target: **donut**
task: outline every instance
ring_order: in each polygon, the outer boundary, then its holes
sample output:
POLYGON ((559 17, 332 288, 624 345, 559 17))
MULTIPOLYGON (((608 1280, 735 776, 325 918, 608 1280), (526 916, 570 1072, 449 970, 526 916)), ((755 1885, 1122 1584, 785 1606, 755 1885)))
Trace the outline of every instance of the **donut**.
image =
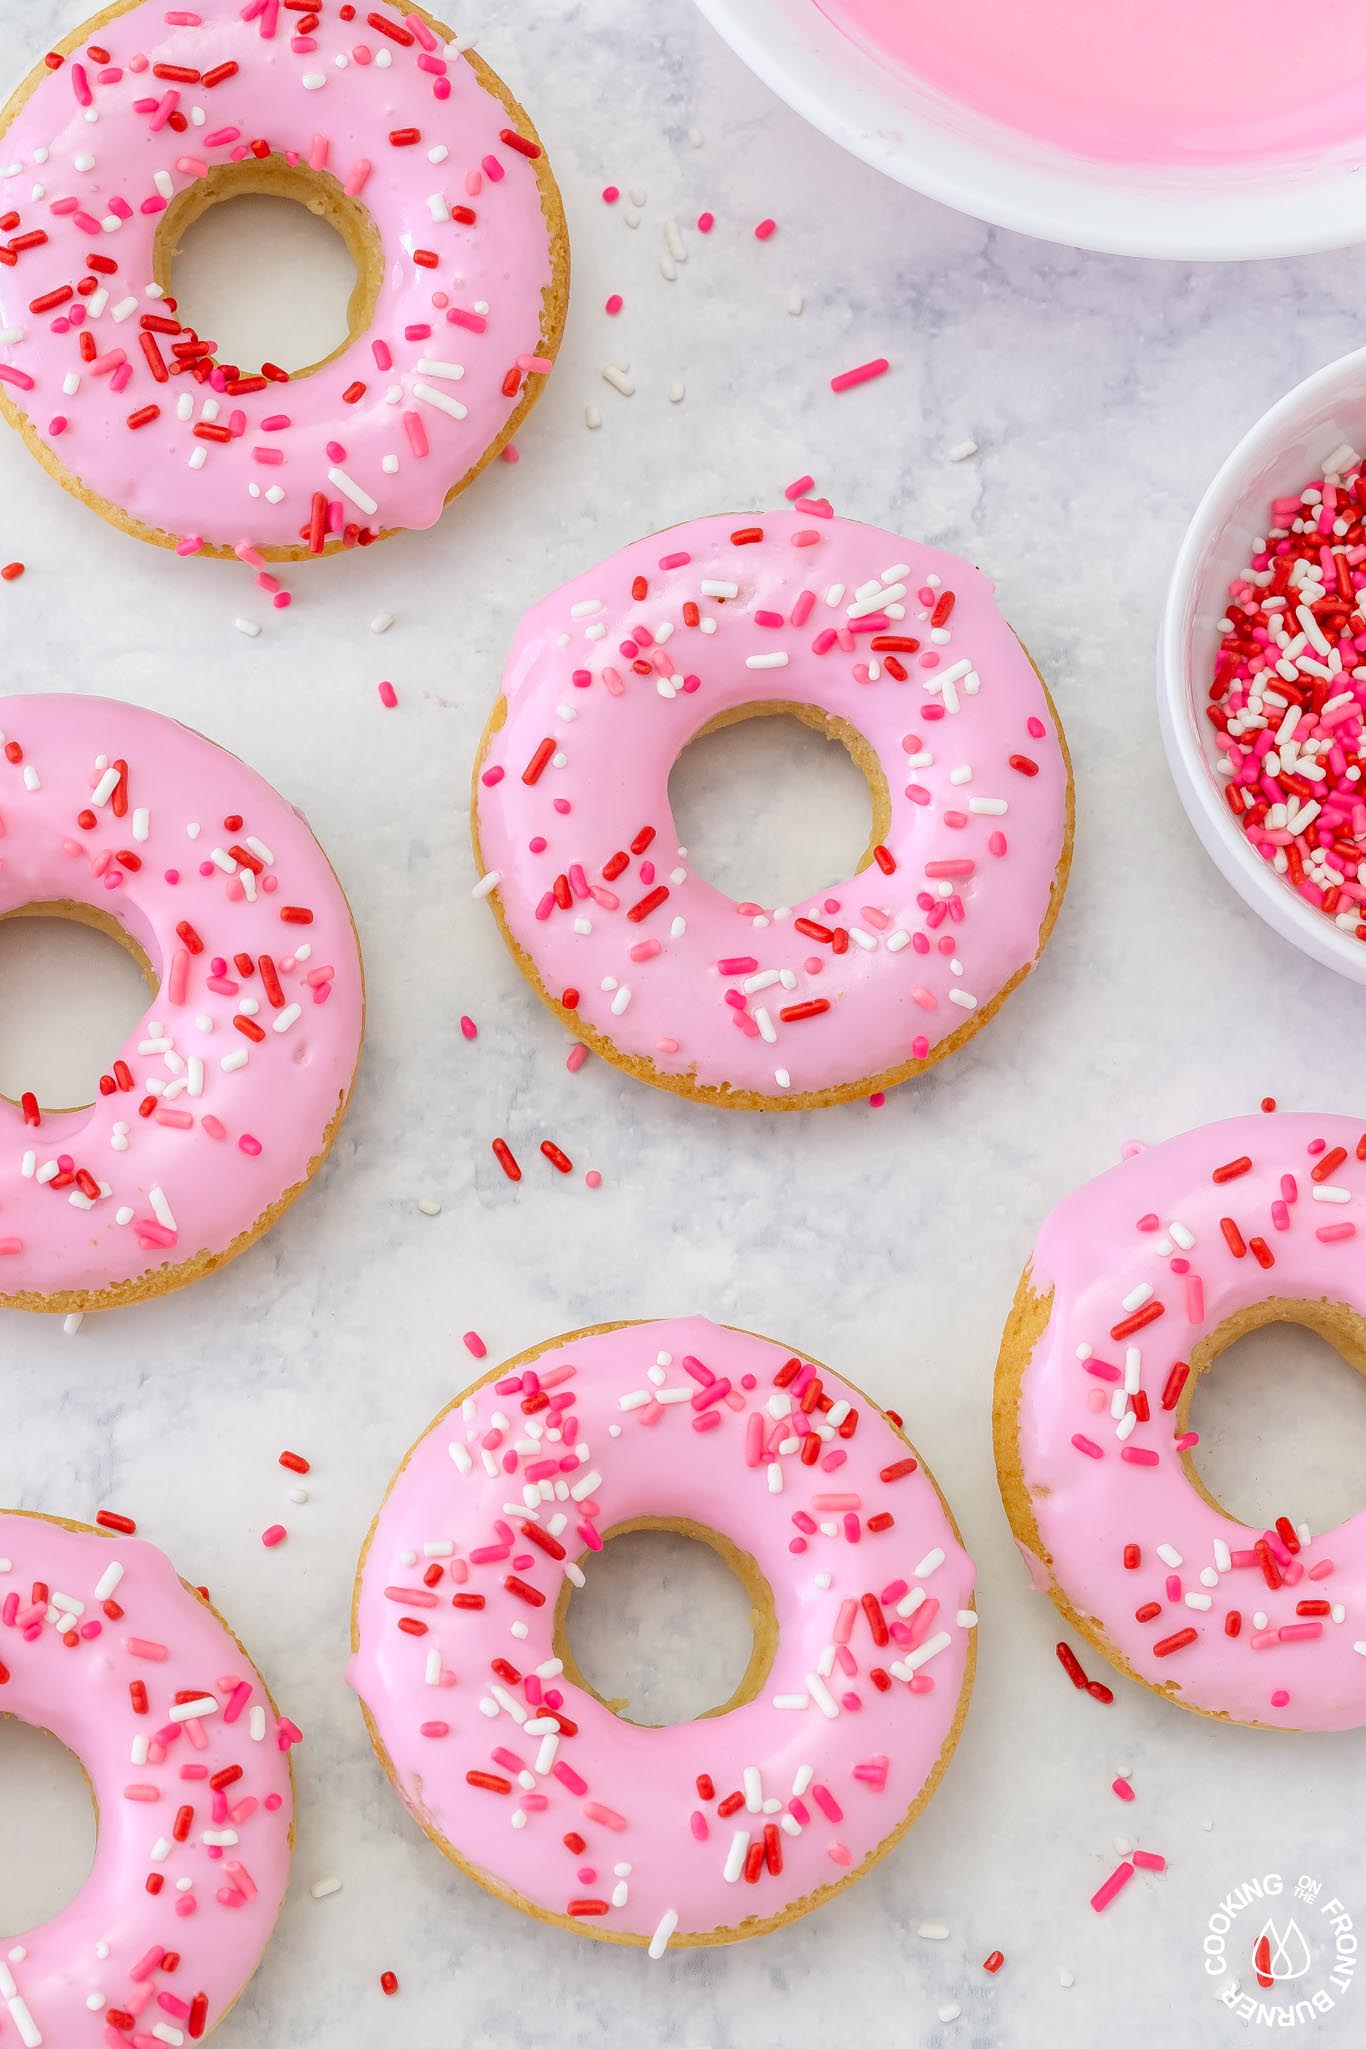
POLYGON ((702 1102, 753 1109, 806 1109, 866 1095, 924 1070, 966 1043, 1027 974, 1050 935, 1065 888, 1072 841, 1072 789, 1067 749, 1046 686, 997 608, 991 584, 961 559, 859 523, 796 511, 699 519, 636 542, 535 605, 520 623, 476 764, 473 814, 478 883, 521 970, 552 1011, 594 1051, 642 1080, 702 1102), (743 718, 787 712, 846 748, 869 782, 873 830, 857 874, 806 901, 776 908, 732 900, 691 868, 669 808, 669 771, 692 738, 743 718))
POLYGON ((1201 1373, 1240 1335, 1274 1321, 1313 1328, 1360 1370, 1366 1371, 1366 1276, 1354 1210, 1366 1190, 1366 1140, 1361 1123, 1342 1116, 1280 1113, 1223 1120, 1144 1149, 1058 1203, 1044 1223, 1005 1331, 994 1392, 995 1453, 1004 1505, 1031 1572, 1070 1623, 1120 1670, 1190 1710, 1229 1721, 1294 1730, 1341 1730, 1366 1725, 1366 1511, 1321 1534, 1287 1513, 1250 1528, 1226 1513, 1192 1469, 1189 1406, 1201 1373))
POLYGON ((508 445, 542 388, 561 335, 568 294, 568 244, 559 193, 533 126, 501 81, 473 51, 444 54, 453 33, 419 9, 347 8, 322 0, 306 17, 279 0, 197 0, 192 10, 167 9, 160 0, 124 0, 87 21, 34 68, 0 113, 0 406, 53 477, 125 532, 178 551, 290 560, 403 529, 434 526, 444 505, 508 445), (185 228, 211 205, 249 192, 295 199, 340 233, 357 267, 346 341, 318 365, 228 364, 172 297, 174 257, 185 228))
POLYGON ((86 1774, 99 1822, 92 1872, 74 1901, 50 1921, 6 1942, 0 1957, 0 2011, 8 2011, 7 2041, 32 2049, 73 2049, 79 2044, 175 2044, 201 2039, 228 2011, 258 1966, 282 1903, 293 1849, 293 1786, 289 1752, 300 1732, 276 1707, 240 1642, 201 1592, 179 1579, 164 1553, 142 1540, 43 1515, 0 1512, 0 1711, 55 1736, 76 1755, 86 1774))
POLYGON ((169 718, 114 700, 51 693, 0 699, 0 916, 62 916, 108 933, 138 960, 153 992, 149 1008, 101 1077, 96 1102, 76 1109, 48 1109, 30 1092, 0 1105, 0 1306, 66 1313, 105 1308, 167 1292, 213 1270, 244 1250, 285 1211, 327 1155, 346 1108, 363 1038, 364 991, 358 944, 343 891, 303 817, 236 757, 169 718))
POLYGON ((411 1812, 444 1854, 493 1894, 540 1920, 661 1956, 667 1948, 734 1942, 796 1920, 870 1869, 903 1835, 936 1788, 963 1729, 975 1664, 974 1569, 938 1487, 893 1418, 840 1376, 766 1338, 696 1318, 596 1326, 547 1341, 494 1371, 441 1413, 406 1456, 367 1535, 356 1580, 350 1674, 381 1762, 411 1812), (584 1557, 614 1535, 641 1529, 678 1531, 714 1548, 750 1593, 756 1648, 735 1695, 705 1718, 671 1727, 640 1726, 614 1711, 584 1680, 566 1643, 566 1609, 584 1557))

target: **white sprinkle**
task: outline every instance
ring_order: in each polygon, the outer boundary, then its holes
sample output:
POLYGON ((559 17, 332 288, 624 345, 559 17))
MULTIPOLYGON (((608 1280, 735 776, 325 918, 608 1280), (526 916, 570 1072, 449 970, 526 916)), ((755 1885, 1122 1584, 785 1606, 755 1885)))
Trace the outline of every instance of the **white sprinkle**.
POLYGON ((465 373, 463 365, 457 363, 423 357, 419 359, 416 366, 417 375, 455 381, 462 379, 465 373))
POLYGON ((205 1717, 218 1711, 220 1704, 216 1697, 209 1695, 188 1701, 172 1703, 167 1710, 168 1721, 181 1722, 205 1717))
POLYGON ((705 578, 700 581, 700 589, 703 595, 728 600, 738 597, 739 593, 738 583, 705 578))
POLYGON ((648 1947, 648 1956, 655 1961, 663 1957, 669 1942, 678 1925, 679 1917, 675 1910, 669 1909, 660 1918, 648 1947))
POLYGON ((948 1939, 950 1932, 949 1924, 942 1922, 925 1922, 918 1925, 916 1932, 917 1936, 923 1939, 935 1941, 943 1941, 948 1939))
POLYGON ((471 892, 472 897, 481 898, 490 894, 498 885, 501 880, 501 872, 495 869, 487 872, 474 887, 471 892))
POLYGON ((812 1672, 805 1675, 805 1682, 812 1698, 828 1719, 838 1718, 839 1707, 819 1672, 812 1672))
MULTIPOLYGON (((249 637, 258 637, 262 630, 258 623, 243 617, 239 617, 234 620, 234 624, 238 631, 249 637)), ((203 450, 197 450, 196 454, 202 454, 203 450)))
POLYGON ((382 634, 388 631, 394 622, 394 615, 387 612, 380 612, 374 616, 370 622, 370 630, 376 634, 382 634))
POLYGON ((752 670, 766 670, 786 667, 789 662, 789 655, 782 651, 771 652, 746 657, 746 667, 752 670))
POLYGON ((940 1632, 907 1654, 901 1662, 908 1672, 912 1672, 950 1646, 952 1640, 948 1632, 940 1632))
POLYGON ((313 1882, 310 1886, 310 1894, 316 1901, 332 1895, 342 1889, 342 1880, 334 1876, 330 1876, 313 1882))
POLYGON ((124 1576, 125 1568, 123 1564, 116 1560, 111 1562, 97 1583, 94 1592, 94 1599, 99 1602, 108 1601, 113 1595, 124 1576))
POLYGON ((1174 1569, 1180 1568, 1183 1563, 1183 1555, 1172 1545, 1164 1543, 1156 1546, 1157 1554, 1163 1563, 1174 1569))
POLYGON ((723 1877, 726 1883, 734 1883, 738 1881, 742 1873, 750 1841, 749 1831, 736 1829, 733 1834, 723 1870, 723 1877))
POLYGON ((602 370, 602 378, 622 396, 634 396, 635 387, 628 375, 614 364, 608 363, 602 370))
MULTIPOLYGON (((378 509, 377 502, 345 471, 334 464, 328 471, 329 479, 336 489, 352 502, 361 511, 368 516, 375 514, 378 509)), ((415 395, 421 395, 421 387, 415 387, 415 395)))

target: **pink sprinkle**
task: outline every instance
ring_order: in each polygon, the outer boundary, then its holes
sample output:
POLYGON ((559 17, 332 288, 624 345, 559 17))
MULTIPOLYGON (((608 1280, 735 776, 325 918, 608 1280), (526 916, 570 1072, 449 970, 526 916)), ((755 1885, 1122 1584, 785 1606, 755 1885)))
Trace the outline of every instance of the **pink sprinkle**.
POLYGON ((831 389, 838 393, 845 391, 877 378, 886 373, 890 366, 886 358, 876 358, 856 368, 838 374, 830 379, 831 389))
POLYGON ((1112 1790, 1120 1799, 1126 1802, 1133 1802, 1136 1796, 1130 1783, 1122 1777, 1117 1777, 1112 1783, 1112 1790))
POLYGON ((612 293, 605 302, 605 312, 609 315, 614 316, 621 312, 624 301, 619 293, 612 293))
POLYGON ((1132 1854, 1132 1862, 1137 1868, 1157 1872, 1166 1871, 1166 1858, 1159 1854, 1143 1850, 1135 1850, 1132 1854))
POLYGON ((785 496, 790 501, 802 498, 814 488, 814 478, 810 475, 803 475, 790 484, 785 490, 785 496))
POLYGON ((754 237, 761 241, 768 241, 776 232, 777 224, 772 218, 765 218, 754 229, 754 237))
POLYGON ((283 1525, 276 1524, 269 1527, 261 1533, 261 1543, 268 1548, 274 1548, 284 1541, 287 1533, 283 1525))
POLYGON ((585 1184, 590 1189, 596 1189, 602 1185, 602 1175, 596 1170, 589 1170, 585 1176, 585 1184))
POLYGON ((616 203, 620 195, 620 188, 613 184, 604 187, 601 195, 604 202, 610 205, 616 203))
POLYGON ((239 1150, 249 1157, 257 1157, 261 1155, 263 1149, 260 1141, 249 1133, 244 1133, 239 1137, 238 1144, 239 1150))
POLYGON ((715 222, 715 215, 709 211, 705 211, 697 218, 697 229, 704 234, 709 234, 713 229, 715 222))
POLYGON ((1108 1906, 1134 1875, 1134 1864, 1127 1861, 1121 1863, 1092 1897, 1090 1903, 1094 1911, 1101 1912, 1108 1906))
POLYGON ((381 703, 387 708, 396 708, 398 701, 397 694, 391 681, 383 680, 378 684, 378 693, 381 703))

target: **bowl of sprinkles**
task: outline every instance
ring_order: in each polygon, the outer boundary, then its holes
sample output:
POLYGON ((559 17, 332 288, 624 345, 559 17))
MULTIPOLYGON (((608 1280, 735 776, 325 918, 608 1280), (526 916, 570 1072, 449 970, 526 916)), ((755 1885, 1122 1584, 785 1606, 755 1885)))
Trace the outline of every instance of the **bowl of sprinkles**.
POLYGON ((1185 536, 1169 588, 1158 652, 1159 718, 1170 765, 1186 811, 1208 853, 1251 909, 1305 954, 1355 981, 1366 982, 1366 380, 1365 349, 1343 358, 1310 377, 1271 409, 1243 439, 1208 488, 1185 536))

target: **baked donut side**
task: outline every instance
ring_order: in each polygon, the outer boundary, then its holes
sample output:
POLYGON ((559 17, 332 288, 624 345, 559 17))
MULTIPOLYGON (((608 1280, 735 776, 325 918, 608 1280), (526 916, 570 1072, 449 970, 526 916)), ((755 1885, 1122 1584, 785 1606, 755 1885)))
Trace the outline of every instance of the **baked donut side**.
POLYGON ((833 1896, 898 1842, 938 1784, 963 1726, 974 1666, 972 1574, 947 1505, 895 1423, 841 1378, 765 1339, 693 1318, 658 1324, 605 1324, 549 1341, 490 1373, 436 1419, 403 1461, 365 1542, 354 1595, 352 1679, 383 1766, 415 1817, 446 1855, 497 1896, 550 1923, 661 1954, 664 1948, 736 1941, 784 1924, 833 1896), (572 1555, 632 1527, 673 1528, 713 1545, 747 1586, 756 1623, 754 1655, 732 1699, 695 1722, 658 1730, 624 1721, 583 1684, 562 1634, 569 1587, 581 1579, 572 1555), (500 1469, 511 1437, 483 1444, 489 1415, 543 1397, 565 1401, 561 1419, 578 1473, 537 1510, 525 1499, 506 1555, 472 1543, 461 1503, 481 1499, 484 1450, 496 1457, 487 1492, 532 1483, 538 1459, 500 1469), (811 1386, 821 1458, 847 1456, 827 1472, 772 1444, 811 1386), (842 1508, 806 1512, 843 1480, 842 1508), (760 1535, 740 1510, 762 1492, 760 1535), (774 1491, 773 1466, 794 1475, 783 1494, 774 1491), (782 1418, 774 1414, 788 1388, 800 1392, 782 1418), (792 1590, 800 1575, 819 1614, 792 1590), (711 1468, 719 1494, 694 1483, 711 1468), (471 1680, 487 1689, 476 1713, 471 1680), (776 1730, 781 1758, 760 1737, 776 1730), (480 1466, 463 1472, 467 1443, 480 1466))
POLYGON ((153 993, 149 1008, 105 1068, 94 1103, 68 1110, 43 1106, 30 1091, 0 1108, 0 1305, 64 1313, 124 1305, 190 1283, 244 1251, 286 1211, 329 1153, 350 1099, 364 1036, 364 972, 350 908, 330 864, 301 814, 241 761, 175 721, 114 700, 59 695, 11 697, 0 703, 0 807, 7 855, 0 873, 0 916, 67 916, 111 935, 138 959, 153 993))
POLYGON ((1049 690, 995 606, 989 584, 965 562, 847 520, 814 523, 789 512, 701 519, 641 540, 536 605, 520 625, 474 767, 472 825, 478 880, 517 964, 547 1007, 593 1050, 641 1080, 720 1107, 801 1109, 854 1099, 917 1074, 962 1047, 1026 977, 1052 934, 1069 873, 1075 819, 1070 760, 1049 690), (680 844, 668 797, 668 774, 691 738, 744 718, 788 713, 846 747, 870 785, 871 835, 854 877, 781 908, 735 902, 701 878, 680 844))
POLYGON ((1002 1502, 1035 1584, 1047 1590, 1061 1614, 1120 1670, 1193 1712, 1292 1732, 1366 1725, 1366 1513, 1319 1533, 1287 1505, 1259 1528, 1227 1513, 1192 1466, 1191 1402, 1202 1372, 1238 1337, 1276 1321, 1307 1325, 1366 1373, 1366 1283, 1349 1205, 1363 1172, 1362 1126, 1345 1117, 1283 1113, 1227 1120, 1144 1149, 1061 1202, 1047 1218, 1003 1334, 992 1412, 1002 1502))
POLYGON ((60 2045, 105 2029, 121 2034, 173 2027, 196 2040, 211 2031, 236 2002, 267 1947, 283 1899, 294 1843, 294 1789, 291 1752, 300 1732, 278 1709, 249 1655, 203 1591, 178 1578, 164 1554, 141 1539, 57 1517, 10 1509, 0 1513, 0 1657, 5 1711, 57 1737, 76 1755, 87 1777, 99 1824, 94 1862, 86 1884, 63 1911, 7 1946, 0 1990, 21 2040, 60 2045))
POLYGON ((0 407, 56 481, 130 535, 181 551, 287 560, 429 524, 511 441, 543 388, 563 330, 569 282, 568 236, 558 189, 536 130, 506 85, 475 52, 441 55, 454 33, 418 7, 400 20, 379 8, 347 35, 330 16, 302 40, 279 28, 278 0, 246 15, 229 0, 208 0, 191 21, 168 21, 154 0, 132 0, 104 10, 54 46, 61 68, 38 63, 0 113, 0 199, 36 150, 63 192, 38 203, 22 192, 17 257, 0 272, 0 407), (249 191, 297 199, 337 228, 358 266, 348 337, 328 358, 284 376, 276 366, 224 365, 165 305, 178 238, 205 206, 249 191), (382 120, 380 80, 398 111, 382 120), (85 127, 81 94, 102 120, 85 127))

